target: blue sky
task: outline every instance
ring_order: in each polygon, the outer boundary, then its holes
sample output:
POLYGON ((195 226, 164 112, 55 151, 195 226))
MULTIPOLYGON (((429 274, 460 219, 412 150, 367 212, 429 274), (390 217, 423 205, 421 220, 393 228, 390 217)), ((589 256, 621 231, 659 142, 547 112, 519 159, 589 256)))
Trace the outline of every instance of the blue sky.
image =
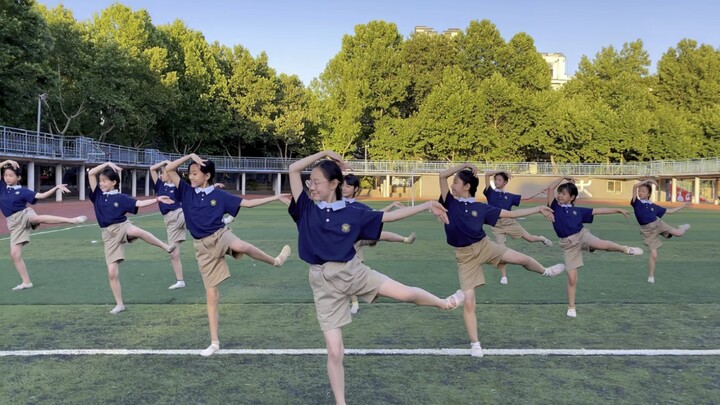
MULTIPOLYGON (((226 46, 241 45, 255 55, 264 51, 269 56, 269 65, 279 72, 297 75, 307 84, 321 73, 330 59, 340 51, 342 35, 354 33, 354 25, 380 20, 395 23, 403 36, 408 37, 416 25, 430 26, 439 31, 454 28, 466 29, 471 20, 489 19, 495 24, 506 41, 519 32, 526 32, 534 38, 538 52, 561 52, 566 56, 568 75, 575 71, 582 55, 593 57, 603 47, 611 45, 620 50, 623 43, 641 39, 652 60, 652 73, 658 59, 671 47, 675 47, 682 38, 689 38, 711 45, 716 49, 720 47, 720 29, 718 25, 720 2, 708 0, 597 0, 593 1, 539 0, 474 0, 437 1, 417 0, 293 1, 169 0, 124 0, 120 2, 135 10, 146 8, 156 26, 180 19, 193 29, 201 31, 209 42, 218 41, 226 46)), ((60 3, 72 11, 77 20, 86 20, 115 2, 110 0, 37 0, 51 8, 60 3)))

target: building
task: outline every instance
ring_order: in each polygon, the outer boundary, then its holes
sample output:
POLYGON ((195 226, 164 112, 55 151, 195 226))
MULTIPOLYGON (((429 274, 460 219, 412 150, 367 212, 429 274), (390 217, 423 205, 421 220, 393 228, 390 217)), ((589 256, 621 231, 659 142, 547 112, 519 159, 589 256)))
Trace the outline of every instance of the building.
POLYGON ((569 79, 566 73, 566 57, 561 53, 541 53, 541 55, 546 62, 551 71, 551 86, 553 89, 557 89, 563 86, 569 79))

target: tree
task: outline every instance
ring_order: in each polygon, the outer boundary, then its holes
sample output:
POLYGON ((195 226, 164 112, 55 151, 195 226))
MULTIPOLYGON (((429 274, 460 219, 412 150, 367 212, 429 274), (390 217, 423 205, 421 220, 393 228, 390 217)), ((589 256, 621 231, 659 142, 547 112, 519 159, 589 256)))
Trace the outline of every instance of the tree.
POLYGON ((0 0, 0 121, 6 125, 24 128, 35 128, 36 110, 38 95, 47 92, 52 85, 52 74, 46 56, 52 48, 53 42, 50 32, 43 18, 33 7, 34 0, 0 0))

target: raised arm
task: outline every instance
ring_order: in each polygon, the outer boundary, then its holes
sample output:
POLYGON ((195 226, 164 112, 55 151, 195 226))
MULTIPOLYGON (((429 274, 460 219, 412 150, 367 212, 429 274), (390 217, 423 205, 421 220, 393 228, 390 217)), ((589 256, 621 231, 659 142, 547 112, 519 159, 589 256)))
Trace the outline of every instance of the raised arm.
POLYGON ((273 196, 257 199, 242 199, 240 206, 242 207, 251 208, 266 204, 275 201, 280 200, 284 197, 287 198, 287 194, 278 194, 273 196))
POLYGON ((447 216, 447 211, 441 204, 436 201, 426 201, 425 203, 410 207, 403 208, 389 212, 385 212, 382 218, 382 222, 394 222, 419 213, 428 210, 441 221, 446 224, 450 223, 447 216))
POLYGON ((155 164, 150 167, 150 171, 151 177, 154 183, 157 183, 159 178, 158 174, 158 170, 159 170, 164 166, 170 163, 170 161, 169 160, 165 160, 163 161, 155 164))
POLYGON ((327 157, 335 161, 340 165, 342 169, 348 169, 347 165, 341 157, 336 152, 327 150, 306 157, 292 163, 289 167, 289 177, 292 197, 297 201, 300 196, 304 191, 301 174, 304 169, 310 166, 320 159, 327 157))
POLYGON ((574 182, 574 179, 571 177, 562 177, 550 183, 547 187, 545 191, 547 195, 547 206, 551 205, 555 197, 555 190, 564 182, 574 182))
POLYGON ((192 153, 176 160, 168 163, 165 169, 172 183, 177 187, 179 187, 181 179, 177 171, 177 170, 182 164, 188 160, 192 160, 197 163, 201 166, 204 166, 204 160, 194 153, 192 153))
POLYGON ((619 208, 594 208, 592 212, 592 215, 602 215, 617 214, 621 214, 626 218, 627 218, 629 214, 627 210, 619 208))
POLYGON ((405 205, 397 201, 395 201, 393 202, 387 206, 381 209, 380 211, 387 212, 391 211, 394 208, 403 208, 406 206, 405 205))
POLYGON ((158 196, 158 197, 150 199, 140 200, 136 200, 136 207, 140 208, 149 206, 157 203, 160 202, 167 204, 172 204, 175 202, 170 197, 166 196, 158 196))
POLYGON ((675 208, 670 208, 666 209, 666 213, 669 214, 673 214, 682 209, 688 207, 691 203, 689 202, 687 202, 675 208))
POLYGON ((94 192, 97 186, 97 178, 98 174, 108 167, 112 168, 114 171, 119 173, 123 169, 111 162, 107 162, 88 170, 88 179, 90 187, 92 192, 94 192))
POLYGON ((552 209, 547 206, 536 206, 536 207, 514 210, 515 211, 502 210, 500 216, 502 218, 517 218, 531 215, 540 213, 544 215, 549 222, 554 222, 554 214, 552 209))
POLYGON ((16 161, 8 159, 0 163, 0 168, 4 167, 7 165, 9 165, 16 169, 20 168, 19 167, 19 165, 16 161))
POLYGON ((62 185, 57 185, 51 189, 45 192, 41 193, 36 193, 35 198, 38 199, 45 199, 55 194, 57 190, 61 190, 63 194, 64 193, 68 193, 71 191, 67 188, 67 184, 60 184, 62 185))
POLYGON ((448 192, 449 194, 448 178, 452 176, 456 173, 467 168, 472 170, 473 175, 477 175, 478 171, 477 167, 475 165, 468 163, 464 163, 448 169, 442 171, 439 175, 439 183, 440 187, 441 197, 444 202, 448 192))

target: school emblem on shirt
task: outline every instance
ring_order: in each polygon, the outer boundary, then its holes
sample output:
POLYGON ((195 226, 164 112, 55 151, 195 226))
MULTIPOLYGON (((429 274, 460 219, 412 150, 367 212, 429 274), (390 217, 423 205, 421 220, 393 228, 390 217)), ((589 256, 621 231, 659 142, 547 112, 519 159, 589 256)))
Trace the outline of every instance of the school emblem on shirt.
POLYGON ((654 211, 654 208, 652 207, 649 209, 652 211, 654 211))
POLYGON ((509 198, 506 196, 504 196, 504 199, 506 200, 509 198))
POLYGON ((210 201, 210 205, 214 207, 217 205, 217 201, 213 199, 213 200, 210 201))
POLYGON ((477 211, 473 210, 472 212, 471 210, 471 216, 473 217, 477 217, 478 215, 477 211))
POLYGON ((113 206, 117 208, 118 206, 119 208, 119 203, 118 202, 114 202, 113 205, 113 206))
POLYGON ((351 228, 350 224, 346 223, 344 223, 343 225, 342 223, 341 229, 343 233, 349 233, 351 228))
POLYGON ((18 195, 21 193, 19 191, 15 191, 15 194, 18 195))
POLYGON ((577 215, 577 211, 573 210, 572 213, 573 211, 573 215, 577 215))

